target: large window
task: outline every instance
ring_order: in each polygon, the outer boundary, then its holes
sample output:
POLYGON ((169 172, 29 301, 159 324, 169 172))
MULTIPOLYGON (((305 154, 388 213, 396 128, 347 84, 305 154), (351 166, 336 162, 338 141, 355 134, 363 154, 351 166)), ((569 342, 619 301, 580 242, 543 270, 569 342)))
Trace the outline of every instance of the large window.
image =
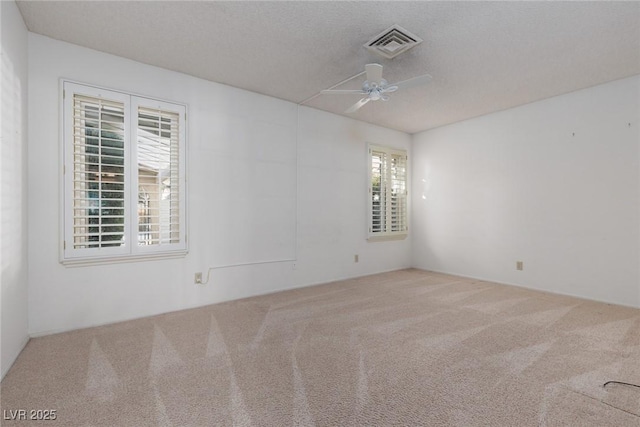
POLYGON ((64 193, 63 212, 64 222, 63 261, 71 262, 177 254, 186 252, 185 123, 185 106, 72 83, 63 82, 64 111, 64 193))
POLYGON ((407 208, 407 151, 369 145, 369 169, 370 173, 369 186, 369 238, 373 240, 377 237, 384 238, 396 237, 400 238, 406 236, 408 231, 407 208))

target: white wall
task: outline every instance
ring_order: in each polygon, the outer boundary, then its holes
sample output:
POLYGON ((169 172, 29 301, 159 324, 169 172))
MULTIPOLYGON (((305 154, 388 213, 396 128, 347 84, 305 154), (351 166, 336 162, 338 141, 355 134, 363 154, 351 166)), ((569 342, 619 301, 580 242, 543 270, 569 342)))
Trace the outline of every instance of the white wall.
POLYGON ((34 207, 29 214, 30 234, 29 331, 36 335, 129 319, 299 286, 410 266, 410 241, 366 243, 366 142, 409 148, 411 136, 303 107, 298 110, 295 104, 191 77, 39 36, 29 34, 29 203, 34 207), (60 77, 188 104, 189 253, 186 258, 84 267, 65 267, 58 262, 59 240, 59 126, 60 102, 58 90, 60 77), (193 274, 212 266, 296 257, 298 262, 287 262, 212 270, 210 283, 205 286, 193 285, 193 274), (256 199, 268 193, 267 207, 256 199), (353 263, 355 253, 360 255, 360 263, 353 263))
POLYGON ((406 149, 410 152, 410 136, 396 131, 371 125, 309 108, 301 108, 299 147, 299 194, 298 269, 295 283, 321 283, 336 279, 370 274, 377 272, 410 267, 410 239, 395 241, 369 243, 366 239, 368 233, 367 212, 367 184, 368 174, 367 143, 406 149), (359 263, 354 265, 354 257, 359 254, 359 263))
POLYGON ((27 183, 26 179, 27 155, 27 55, 28 38, 26 27, 14 1, 1 1, 0 12, 2 53, 0 81, 1 93, 0 127, 1 131, 0 157, 1 177, 0 200, 0 226, 1 230, 0 251, 1 312, 0 321, 0 379, 4 376, 28 340, 27 327, 27 183))
POLYGON ((626 305, 640 306, 639 263, 639 215, 640 75, 417 134, 413 138, 413 266, 626 305), (524 271, 515 271, 516 260, 524 261, 524 271))

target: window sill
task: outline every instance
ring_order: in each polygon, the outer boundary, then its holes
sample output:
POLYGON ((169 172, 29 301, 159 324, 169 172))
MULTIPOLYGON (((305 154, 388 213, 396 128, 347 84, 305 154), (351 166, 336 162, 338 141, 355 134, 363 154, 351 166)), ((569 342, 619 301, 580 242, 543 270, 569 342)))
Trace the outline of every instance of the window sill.
POLYGON ((380 235, 373 235, 368 237, 367 241, 369 242, 392 241, 399 240, 403 240, 407 238, 408 234, 409 233, 401 232, 403 233, 399 233, 380 235))
POLYGON ((129 255, 90 258, 72 259, 64 259, 59 262, 66 267, 80 267, 102 265, 149 261, 179 258, 184 258, 188 253, 187 249, 183 251, 169 252, 149 254, 129 255))

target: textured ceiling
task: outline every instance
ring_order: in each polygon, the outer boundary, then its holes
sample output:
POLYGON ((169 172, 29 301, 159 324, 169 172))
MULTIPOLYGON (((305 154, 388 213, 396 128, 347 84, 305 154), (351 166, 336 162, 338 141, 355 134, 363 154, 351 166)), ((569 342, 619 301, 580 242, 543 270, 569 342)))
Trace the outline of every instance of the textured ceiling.
MULTIPOLYGON (((85 1, 17 1, 30 31, 61 40, 195 76, 295 102, 299 102, 363 70, 366 63, 377 62, 384 65, 384 77, 392 83, 428 72, 434 77, 430 85, 392 94, 391 100, 371 102, 350 117, 412 133, 640 73, 640 2, 291 2, 85 1), (361 47, 367 40, 394 24, 398 24, 425 40, 422 44, 392 60, 382 58, 361 47)), ((355 96, 333 96, 321 95, 306 105, 340 114, 359 98, 355 96)), ((361 78, 342 88, 358 88, 361 78)))

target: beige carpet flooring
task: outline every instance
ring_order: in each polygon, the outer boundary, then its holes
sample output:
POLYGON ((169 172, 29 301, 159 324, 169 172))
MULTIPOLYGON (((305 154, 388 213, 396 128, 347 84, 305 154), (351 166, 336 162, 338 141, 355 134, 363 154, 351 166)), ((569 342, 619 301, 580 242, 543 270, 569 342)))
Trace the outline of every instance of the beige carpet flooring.
POLYGON ((3 426, 47 425, 72 426, 419 426, 640 426, 640 388, 618 384, 602 385, 611 379, 640 385, 640 310, 417 270, 403 270, 220 304, 111 325, 32 339, 1 384, 1 404, 4 419, 15 409, 56 409, 56 422, 1 421, 3 426))

